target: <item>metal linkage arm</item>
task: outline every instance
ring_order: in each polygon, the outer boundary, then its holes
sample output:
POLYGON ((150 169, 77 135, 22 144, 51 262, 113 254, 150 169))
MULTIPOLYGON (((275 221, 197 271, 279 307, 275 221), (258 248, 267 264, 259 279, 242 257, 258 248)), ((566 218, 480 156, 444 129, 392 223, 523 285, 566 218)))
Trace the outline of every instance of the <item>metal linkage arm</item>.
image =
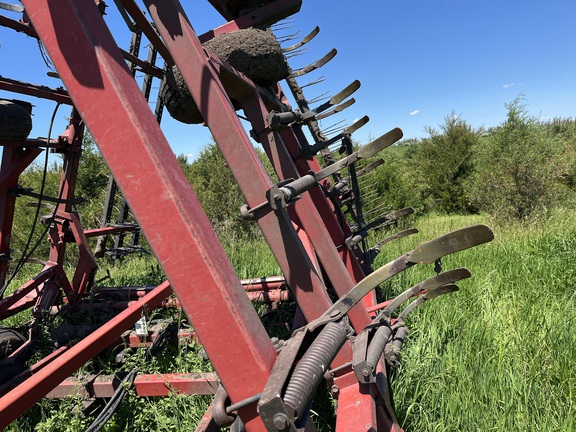
POLYGON ((369 122, 369 116, 365 116, 360 119, 354 123, 343 130, 342 132, 328 140, 321 140, 315 144, 309 146, 303 149, 302 150, 302 155, 307 158, 309 158, 321 151, 341 140, 345 137, 348 136, 348 137, 363 126, 369 122))
MULTIPOLYGON (((430 294, 437 291, 448 284, 467 278, 471 276, 470 272, 466 268, 461 268, 442 273, 427 279, 412 287, 396 297, 372 322, 366 329, 357 336, 354 342, 353 353, 353 367, 357 377, 360 382, 375 382, 375 377, 376 367, 379 360, 396 327, 391 326, 392 313, 403 303, 411 297, 425 293, 430 294)), ((422 300, 417 304, 422 304, 422 300)), ((423 295, 419 300, 425 297, 423 295)))
POLYGON ((370 230, 377 229, 396 221, 401 217, 407 216, 414 213, 414 211, 411 207, 407 207, 387 214, 362 227, 350 237, 346 242, 349 247, 351 247, 357 244, 365 238, 367 237, 370 230))
POLYGON ((273 209, 283 208, 297 200, 301 194, 319 185, 320 181, 357 162, 358 160, 371 157, 386 148, 390 146, 402 137, 402 132, 399 128, 395 128, 369 144, 354 153, 323 169, 315 173, 312 172, 295 180, 291 179, 282 182, 269 190, 267 194, 268 202, 265 202, 251 209, 244 208, 242 212, 246 216, 254 213, 268 206, 273 209))
POLYGON ((278 112, 271 112, 267 119, 269 127, 273 130, 289 126, 295 123, 303 123, 316 120, 318 115, 331 108, 337 105, 339 105, 331 111, 332 114, 341 111, 352 104, 354 100, 352 99, 345 104, 341 103, 360 88, 360 81, 356 80, 331 98, 330 100, 312 110, 303 113, 297 110, 296 111, 278 112))
POLYGON ((400 353, 404 340, 408 333, 408 328, 404 321, 406 317, 413 309, 426 301, 448 293, 454 292, 460 289, 456 284, 448 284, 433 290, 430 290, 425 294, 414 301, 401 313, 393 327, 395 331, 394 337, 387 343, 384 352, 386 360, 390 365, 394 366, 398 364, 400 360, 400 353))
MULTIPOLYGON (((269 431, 295 431, 306 422, 306 409, 313 394, 324 373, 324 369, 332 360, 350 333, 345 314, 367 294, 381 283, 415 264, 431 263, 444 256, 491 241, 493 237, 492 231, 486 225, 477 225, 456 231, 419 245, 412 251, 387 264, 368 276, 351 289, 348 294, 342 297, 320 317, 301 329, 297 330, 280 353, 275 364, 258 405, 258 410, 263 422, 269 431), (299 358, 298 366, 294 366, 299 358)), ((414 294, 427 289, 432 290, 446 284, 470 276, 467 269, 458 269, 431 278, 403 293, 388 307, 390 311, 414 294)), ((380 355, 392 331, 386 335, 384 344, 380 343, 374 346, 374 351, 381 348, 380 355)))

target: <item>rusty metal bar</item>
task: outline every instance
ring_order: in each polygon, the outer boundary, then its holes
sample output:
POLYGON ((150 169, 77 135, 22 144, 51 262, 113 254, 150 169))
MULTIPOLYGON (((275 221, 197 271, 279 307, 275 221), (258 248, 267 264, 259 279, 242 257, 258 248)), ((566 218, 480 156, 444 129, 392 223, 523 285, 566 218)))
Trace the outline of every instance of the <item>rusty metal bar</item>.
MULTIPOLYGON (((186 395, 209 395, 214 394, 219 384, 218 376, 214 373, 172 373, 170 374, 146 374, 138 375, 134 382, 134 388, 138 396, 145 397, 165 397, 175 393, 186 395)), ((47 398, 62 398, 72 396, 81 396, 101 398, 108 398, 112 397, 116 389, 120 385, 121 379, 113 376, 99 375, 92 381, 84 382, 75 378, 66 379, 46 395, 47 398), (86 387, 91 388, 89 392, 86 387)))
POLYGON ((4 428, 17 418, 66 378, 115 340, 121 333, 134 324, 140 317, 143 311, 150 310, 159 305, 171 292, 169 284, 165 283, 144 297, 130 308, 121 313, 73 347, 63 353, 22 383, 0 398, 0 429, 4 428))
MULTIPOLYGON (((93 2, 89 0, 23 0, 27 11, 61 77, 129 204, 162 267, 231 398, 238 401, 258 393, 264 386, 276 355, 275 351, 229 260, 136 83, 132 77, 117 46, 93 2), (149 196, 156 196, 157 206, 149 207, 149 196), (242 359, 243 368, 234 367, 238 359, 242 359)), ((247 407, 241 413, 245 424, 257 427, 259 420, 254 407, 247 407)), ((219 100, 211 100, 210 104, 220 111, 219 100)), ((176 17, 178 9, 170 7, 168 14, 176 17)), ((204 78, 200 73, 195 80, 204 78)))
POLYGON ((3 90, 23 94, 40 98, 52 100, 62 104, 72 105, 72 102, 69 96, 65 90, 61 88, 53 89, 46 86, 33 84, 10 79, 0 76, 0 90, 3 90))
POLYGON ((0 15, 0 26, 8 27, 18 32, 24 33, 31 37, 38 38, 37 34, 31 26, 27 23, 19 21, 13 20, 3 15, 0 15))

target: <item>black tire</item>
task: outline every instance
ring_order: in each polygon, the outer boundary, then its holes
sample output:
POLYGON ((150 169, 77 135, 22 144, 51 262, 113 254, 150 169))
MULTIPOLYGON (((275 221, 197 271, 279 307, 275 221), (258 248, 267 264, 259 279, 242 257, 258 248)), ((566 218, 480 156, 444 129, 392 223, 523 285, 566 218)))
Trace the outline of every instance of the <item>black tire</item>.
POLYGON ((0 360, 6 359, 27 340, 23 335, 16 331, 9 328, 0 328, 0 360))
POLYGON ((25 140, 28 136, 32 128, 32 122, 30 113, 22 106, 12 101, 6 100, 0 100, 0 142, 20 142, 25 140))
POLYGON ((19 363, 12 360, 2 360, 0 363, 0 386, 9 381, 18 375, 26 369, 26 367, 19 363))

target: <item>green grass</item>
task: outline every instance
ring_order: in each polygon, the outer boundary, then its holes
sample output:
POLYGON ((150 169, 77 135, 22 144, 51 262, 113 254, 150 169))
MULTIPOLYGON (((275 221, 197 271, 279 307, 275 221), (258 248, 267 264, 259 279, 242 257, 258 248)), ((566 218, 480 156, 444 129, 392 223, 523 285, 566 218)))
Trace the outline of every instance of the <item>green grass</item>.
MULTIPOLYGON (((404 348, 402 365, 391 376, 397 414, 407 431, 484 431, 495 430, 518 431, 576 431, 576 332, 574 325, 576 318, 576 270, 572 264, 576 258, 576 227, 573 216, 559 215, 546 226, 495 226, 496 239, 490 244, 457 254, 443 261, 444 270, 462 266, 469 268, 473 275, 470 280, 461 282, 459 292, 429 302, 413 312, 408 321, 412 331, 404 348)), ((453 229, 484 221, 477 217, 435 217, 419 221, 420 237, 396 243, 385 253, 390 257, 409 250, 415 243, 453 229)), ((413 268, 404 277, 405 282, 413 282, 430 275, 431 269, 413 268)))
MULTIPOLYGON (((447 257, 442 262, 444 270, 465 266, 472 271, 472 278, 459 283, 460 291, 428 302, 415 310, 407 319, 411 332, 404 347, 401 365, 391 373, 391 381, 398 418, 406 431, 576 431, 576 265, 576 219, 574 213, 559 213, 547 224, 530 226, 518 225, 499 226, 480 216, 464 217, 431 216, 415 220, 420 234, 387 244, 377 260, 380 265, 410 250, 417 244, 452 230, 478 223, 493 225, 496 238, 492 243, 447 257)), ((160 431, 193 430, 209 401, 205 398, 174 395, 168 398, 146 399, 130 395, 104 431, 160 431)), ((63 401, 43 401, 7 430, 13 431, 82 431, 91 423, 78 412, 79 399, 63 401)), ((225 247, 241 278, 281 274, 265 242, 235 237, 229 233, 224 240, 225 247)), ((197 347, 190 345, 181 349, 174 349, 145 365, 142 356, 137 356, 126 368, 136 365, 147 371, 209 371, 211 366, 202 360, 197 347)), ((144 285, 158 283, 162 278, 162 272, 149 257, 130 257, 121 265, 109 265, 111 281, 117 285, 144 285)), ((389 297, 434 274, 433 265, 413 267, 383 286, 382 296, 389 297)), ((314 408, 320 418, 330 418, 330 400, 314 408)), ((101 359, 99 364, 85 367, 106 369, 114 366, 101 359)))

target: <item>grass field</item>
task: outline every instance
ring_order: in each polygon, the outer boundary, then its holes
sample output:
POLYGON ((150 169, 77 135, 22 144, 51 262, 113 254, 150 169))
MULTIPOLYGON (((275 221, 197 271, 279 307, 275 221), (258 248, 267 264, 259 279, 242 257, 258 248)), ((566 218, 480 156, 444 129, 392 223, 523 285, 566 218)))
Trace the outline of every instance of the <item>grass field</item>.
MULTIPOLYGON (((397 413, 406 431, 576 431, 576 289, 576 225, 572 214, 558 214, 547 225, 528 227, 521 226, 493 227, 497 238, 490 244, 460 253, 444 260, 444 269, 466 266, 472 273, 472 279, 460 283, 461 291, 427 303, 410 316, 409 325, 413 329, 404 351, 402 364, 391 376, 397 413)), ((464 226, 485 221, 477 217, 436 217, 417 221, 423 239, 464 226)), ((408 250, 417 239, 411 238, 393 245, 385 252, 391 257, 403 250, 408 250)), ((424 270, 416 269, 404 275, 403 286, 422 278, 424 270)))
MULTIPOLYGON (((443 270, 466 266, 472 273, 472 278, 460 283, 460 291, 426 303, 409 315, 408 324, 411 330, 403 351, 402 364, 390 375, 397 414, 406 431, 576 431, 576 218, 574 213, 557 213, 548 224, 537 226, 492 226, 497 238, 491 243, 443 259, 443 270)), ((142 399, 131 395, 104 431, 169 431, 192 430, 207 406, 207 398, 175 396, 161 399, 142 399)), ((84 431, 91 421, 82 417, 77 408, 80 401, 72 399, 64 402, 44 401, 7 430, 14 431, 84 431)), ((431 216, 418 219, 415 224, 421 234, 390 243, 378 258, 377 263, 382 264, 412 249, 416 244, 452 230, 477 223, 492 224, 486 218, 431 216)), ((278 274, 279 270, 265 244, 230 237, 225 242, 230 257, 241 278, 278 274)), ((137 366, 150 371, 207 371, 211 366, 202 360, 197 347, 190 345, 181 350, 169 351, 149 364, 141 356, 125 367, 137 366)), ((129 260, 125 269, 111 267, 110 273, 115 284, 128 285, 154 282, 162 275, 148 258, 129 260)), ((433 274, 433 266, 410 268, 383 288, 385 296, 393 295, 433 274)), ((318 417, 330 416, 319 411, 318 417)))

